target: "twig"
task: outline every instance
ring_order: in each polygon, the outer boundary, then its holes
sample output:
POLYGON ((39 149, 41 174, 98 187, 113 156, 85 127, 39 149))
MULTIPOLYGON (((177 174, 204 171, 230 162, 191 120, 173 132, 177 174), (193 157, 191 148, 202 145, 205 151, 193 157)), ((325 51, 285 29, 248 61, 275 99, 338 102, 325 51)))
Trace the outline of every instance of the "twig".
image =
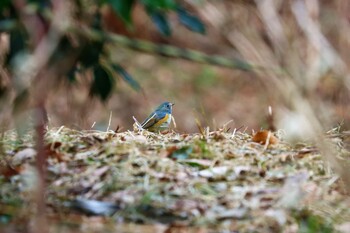
POLYGON ((264 147, 264 151, 267 150, 268 147, 270 143, 270 139, 272 134, 271 131, 268 131, 268 133, 265 143, 264 147))
POLYGON ((62 130, 65 126, 61 126, 55 133, 55 135, 58 135, 62 130))
POLYGON ((112 112, 112 110, 110 113, 108 125, 106 132, 108 132, 111 124, 112 112))
POLYGON ((231 138, 232 140, 235 136, 237 129, 238 128, 234 128, 233 132, 231 136, 231 138))
POLYGON ((172 121, 175 129, 176 127, 177 129, 176 121, 175 123, 175 119, 172 115, 171 118, 172 116, 172 121))

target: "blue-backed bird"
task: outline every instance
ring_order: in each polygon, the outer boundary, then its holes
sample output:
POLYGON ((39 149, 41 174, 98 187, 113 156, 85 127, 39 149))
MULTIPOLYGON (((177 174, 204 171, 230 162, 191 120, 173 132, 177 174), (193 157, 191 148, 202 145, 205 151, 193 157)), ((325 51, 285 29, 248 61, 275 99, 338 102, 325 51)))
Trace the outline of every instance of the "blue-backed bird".
POLYGON ((172 106, 175 104, 168 102, 164 102, 155 109, 141 124, 141 127, 152 132, 159 132, 168 129, 170 125, 172 118, 172 106))

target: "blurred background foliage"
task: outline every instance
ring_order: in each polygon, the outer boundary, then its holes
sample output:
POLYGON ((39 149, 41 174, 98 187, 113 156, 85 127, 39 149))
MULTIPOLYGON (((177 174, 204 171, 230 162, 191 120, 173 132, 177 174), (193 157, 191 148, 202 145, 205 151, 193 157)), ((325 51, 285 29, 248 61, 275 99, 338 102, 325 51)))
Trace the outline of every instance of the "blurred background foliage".
POLYGON ((346 1, 290 1, 276 0, 254 1, 233 0, 227 1, 193 0, 138 0, 126 1, 104 0, 97 1, 89 0, 66 1, 30 0, 9 0, 0 2, 0 56, 1 66, 0 70, 1 118, 2 126, 8 128, 13 124, 11 114, 21 115, 40 102, 45 102, 51 126, 63 125, 84 129, 106 129, 112 111, 111 130, 120 126, 122 130, 132 129, 132 115, 141 120, 161 102, 167 100, 175 103, 174 114, 179 132, 197 132, 196 118, 204 125, 215 129, 232 120, 232 128, 246 127, 257 129, 268 126, 267 117, 269 105, 274 109, 292 108, 300 96, 308 100, 313 110, 325 128, 330 128, 342 121, 345 127, 349 127, 348 52, 350 44, 349 16, 350 4, 346 1), (231 59, 240 59, 263 66, 267 70, 244 71, 160 56, 157 52, 144 53, 112 40, 111 34, 117 34, 128 38, 145 40, 157 45, 166 44, 181 48, 197 50, 209 55, 218 55, 231 59), (284 91, 277 85, 286 77, 293 81, 301 95, 295 95, 295 89, 283 82, 284 91))

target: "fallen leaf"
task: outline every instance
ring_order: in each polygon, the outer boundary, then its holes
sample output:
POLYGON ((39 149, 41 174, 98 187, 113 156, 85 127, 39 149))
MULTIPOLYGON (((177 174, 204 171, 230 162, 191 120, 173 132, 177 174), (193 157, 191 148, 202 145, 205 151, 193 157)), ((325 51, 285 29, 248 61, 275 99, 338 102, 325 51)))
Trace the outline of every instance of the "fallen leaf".
POLYGON ((350 231, 350 222, 346 222, 341 224, 340 224, 336 226, 335 227, 336 230, 342 233, 349 233, 350 231))
POLYGON ((141 135, 125 135, 123 139, 123 140, 128 141, 129 141, 132 142, 130 141, 141 143, 147 143, 147 138, 145 136, 141 135))
POLYGON ((217 218, 220 219, 242 219, 246 216, 248 212, 247 208, 232 208, 234 209, 229 209, 222 211, 221 210, 219 214, 217 214, 217 218))
POLYGON ((228 167, 226 166, 223 166, 219 167, 214 167, 212 168, 199 171, 198 174, 199 175, 203 177, 208 178, 218 177, 222 176, 226 174, 228 170, 228 167))
POLYGON ((170 157, 177 160, 183 160, 188 158, 192 152, 193 151, 192 147, 184 146, 186 147, 183 147, 177 150, 173 151, 170 157))
POLYGON ((303 185, 307 180, 309 177, 308 172, 305 171, 295 175, 287 178, 281 191, 281 198, 279 201, 279 205, 286 208, 295 208, 299 206, 303 198, 304 198, 305 192, 303 189, 303 185))
POLYGON ((274 210, 276 209, 268 209, 265 213, 265 215, 270 217, 276 220, 280 226, 286 225, 285 224, 287 221, 287 217, 285 211, 280 209, 274 210))
POLYGON ((26 148, 18 152, 13 156, 12 161, 11 160, 12 165, 17 166, 28 160, 32 160, 36 154, 38 152, 32 148, 26 148))
POLYGON ((75 200, 70 202, 66 202, 64 206, 69 207, 80 212, 91 215, 98 215, 109 216, 113 214, 120 209, 119 206, 113 203, 105 202, 96 200, 82 199, 77 199, 75 200))
POLYGON ((178 150, 178 147, 176 146, 170 146, 172 147, 167 147, 166 150, 167 154, 166 152, 167 156, 167 157, 171 156, 174 151, 178 150))
POLYGON ((243 175, 247 172, 251 170, 251 167, 249 166, 235 166, 234 169, 234 171, 237 176, 242 175, 243 175))
POLYGON ((15 175, 18 175, 23 169, 23 167, 21 165, 17 166, 13 166, 13 167, 8 164, 4 165, 6 166, 0 166, 0 175, 2 175, 8 179, 9 178, 15 175))
POLYGON ((278 143, 278 141, 277 137, 275 137, 271 131, 266 130, 263 130, 259 131, 253 136, 252 141, 260 144, 265 145, 268 140, 268 145, 273 145, 278 143))
POLYGON ((60 153, 57 149, 63 144, 60 142, 52 142, 54 143, 47 144, 45 147, 45 151, 46 155, 52 158, 55 158, 59 162, 67 161, 67 158, 65 158, 64 154, 60 153))
POLYGON ((97 149, 89 149, 91 150, 80 152, 75 154, 75 160, 85 160, 89 158, 91 156, 98 154, 99 150, 97 149))
POLYGON ((96 178, 101 176, 105 174, 110 168, 110 166, 103 166, 103 167, 96 169, 91 175, 96 178))
POLYGON ((212 160, 202 159, 187 159, 185 160, 181 160, 181 163, 187 164, 192 167, 208 168, 209 167, 213 165, 213 161, 212 160))

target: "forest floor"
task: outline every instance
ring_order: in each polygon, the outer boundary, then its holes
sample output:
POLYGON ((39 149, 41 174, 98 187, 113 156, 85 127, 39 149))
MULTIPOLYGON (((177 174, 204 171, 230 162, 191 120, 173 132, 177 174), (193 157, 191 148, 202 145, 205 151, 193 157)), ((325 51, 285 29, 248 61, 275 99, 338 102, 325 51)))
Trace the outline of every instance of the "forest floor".
MULTIPOLYGON (((311 142, 303 142, 292 145, 283 141, 283 134, 277 131, 275 140, 270 145, 255 143, 251 133, 226 129, 214 131, 205 130, 197 134, 179 134, 175 132, 164 134, 128 131, 124 132, 77 131, 64 127, 50 129, 46 134, 47 173, 46 182, 46 215, 50 232, 241 232, 350 232, 350 199, 340 178, 330 170, 329 166, 322 158, 317 148, 311 142)), ((19 141, 15 131, 9 131, 3 134, 1 142, 0 185, 0 232, 25 232, 31 225, 36 214, 35 202, 37 193, 35 162, 36 152, 34 138, 30 133, 19 141)), ((341 138, 337 137, 338 132, 329 132, 327 136, 337 151, 337 156, 348 163, 350 154, 344 147, 341 138)))

